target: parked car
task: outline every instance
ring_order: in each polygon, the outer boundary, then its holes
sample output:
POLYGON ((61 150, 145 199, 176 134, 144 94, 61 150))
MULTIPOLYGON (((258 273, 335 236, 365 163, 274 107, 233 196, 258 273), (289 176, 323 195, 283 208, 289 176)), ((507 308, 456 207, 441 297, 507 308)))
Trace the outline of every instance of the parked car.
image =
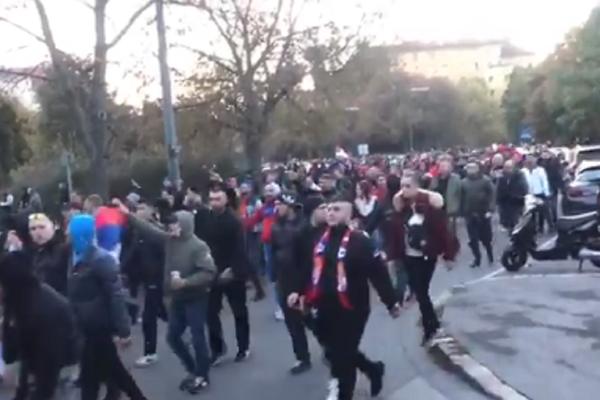
POLYGON ((573 170, 576 170, 583 161, 593 161, 600 160, 600 145, 588 145, 584 146, 577 146, 572 150, 572 154, 570 158, 570 165, 573 170))
POLYGON ((574 178, 568 184, 562 199, 562 211, 564 215, 573 215, 597 210, 598 204, 598 197, 600 193, 600 159, 595 161, 583 160, 579 165, 575 171, 574 178))

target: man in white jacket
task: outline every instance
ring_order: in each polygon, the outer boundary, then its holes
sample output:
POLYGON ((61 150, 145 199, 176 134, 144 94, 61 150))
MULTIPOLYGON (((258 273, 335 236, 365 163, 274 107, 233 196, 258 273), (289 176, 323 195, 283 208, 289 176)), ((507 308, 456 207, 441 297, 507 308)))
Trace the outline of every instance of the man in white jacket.
POLYGON ((522 171, 527 181, 529 189, 529 193, 540 199, 544 202, 543 210, 537 215, 538 227, 539 232, 543 232, 544 226, 544 220, 548 221, 548 225, 550 229, 553 229, 553 221, 551 217, 549 206, 547 201, 551 196, 550 186, 546 171, 543 167, 537 165, 537 158, 533 155, 528 155, 525 161, 525 166, 522 171))

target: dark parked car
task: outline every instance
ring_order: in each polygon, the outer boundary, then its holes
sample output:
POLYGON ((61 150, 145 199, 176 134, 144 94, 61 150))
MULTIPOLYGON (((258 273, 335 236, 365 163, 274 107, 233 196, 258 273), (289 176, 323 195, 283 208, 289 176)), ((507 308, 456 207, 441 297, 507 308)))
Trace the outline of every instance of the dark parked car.
POLYGON ((600 191, 600 161, 589 161, 585 160, 580 163, 575 172, 573 180, 568 184, 564 195, 562 199, 562 210, 564 215, 574 215, 596 210, 598 206, 598 198, 600 191))

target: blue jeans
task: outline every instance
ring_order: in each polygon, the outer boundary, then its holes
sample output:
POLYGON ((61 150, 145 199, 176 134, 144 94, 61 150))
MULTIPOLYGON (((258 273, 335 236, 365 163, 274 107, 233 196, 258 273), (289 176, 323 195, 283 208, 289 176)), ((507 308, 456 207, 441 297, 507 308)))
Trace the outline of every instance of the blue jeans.
POLYGON ((402 260, 391 260, 393 271, 395 275, 395 288, 397 296, 401 303, 403 303, 409 283, 409 280, 406 268, 402 260))
POLYGON ((202 377, 208 380, 209 376, 209 367, 210 363, 207 343, 205 331, 208 299, 206 298, 187 300, 182 300, 174 299, 171 305, 168 323, 167 342, 183 364, 187 372, 198 377, 202 377), (182 339, 182 335, 189 326, 190 329, 195 357, 192 357, 188 348, 182 339))
POLYGON ((272 256, 272 245, 269 243, 265 243, 263 246, 263 252, 265 264, 266 273, 268 278, 270 282, 275 282, 276 280, 272 256))

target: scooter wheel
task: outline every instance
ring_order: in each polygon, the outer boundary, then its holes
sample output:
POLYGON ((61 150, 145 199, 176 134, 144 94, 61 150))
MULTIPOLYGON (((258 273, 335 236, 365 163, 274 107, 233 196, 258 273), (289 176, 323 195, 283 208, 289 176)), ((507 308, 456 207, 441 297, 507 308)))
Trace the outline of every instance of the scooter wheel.
POLYGON ((527 253, 516 249, 513 245, 509 245, 504 251, 501 258, 501 262, 505 269, 510 272, 517 272, 526 264, 527 260, 527 253))

